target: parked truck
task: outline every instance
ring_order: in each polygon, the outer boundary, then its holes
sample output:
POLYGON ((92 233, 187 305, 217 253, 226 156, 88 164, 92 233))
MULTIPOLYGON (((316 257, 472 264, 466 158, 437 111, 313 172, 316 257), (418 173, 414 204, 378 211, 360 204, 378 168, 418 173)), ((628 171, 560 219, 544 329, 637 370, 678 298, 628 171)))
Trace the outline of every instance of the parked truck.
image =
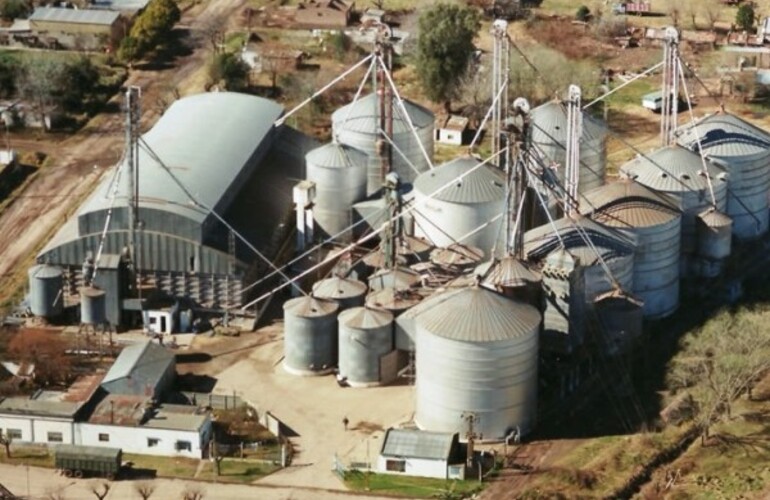
POLYGON ((118 448, 113 448, 73 445, 58 445, 54 450, 55 468, 61 471, 66 477, 96 476, 111 479, 116 478, 121 467, 122 459, 122 450, 118 448))

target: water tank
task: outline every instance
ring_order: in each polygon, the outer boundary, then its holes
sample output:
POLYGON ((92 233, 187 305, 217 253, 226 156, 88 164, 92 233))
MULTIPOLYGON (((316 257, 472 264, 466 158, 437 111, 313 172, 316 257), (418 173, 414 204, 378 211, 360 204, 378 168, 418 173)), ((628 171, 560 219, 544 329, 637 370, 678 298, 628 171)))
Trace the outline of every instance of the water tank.
POLYGON ((467 427, 462 414, 474 413, 478 419, 475 429, 486 441, 502 439, 517 427, 524 436, 533 429, 536 417, 538 354, 538 336, 541 319, 540 313, 534 307, 513 301, 496 293, 480 287, 470 287, 446 292, 430 298, 433 307, 420 307, 424 310, 416 319, 417 330, 416 347, 416 424, 424 430, 465 434, 467 427))
MULTIPOLYGON (((552 173, 560 185, 565 186, 566 147, 567 139, 567 112, 565 103, 555 100, 546 103, 532 110, 531 115, 532 142, 537 148, 542 157, 536 168, 549 167, 548 173, 552 173)), ((604 184, 606 165, 606 127, 602 124, 584 113, 580 143, 579 191, 581 194, 604 184)), ((549 199, 549 205, 553 208, 557 203, 552 198, 550 191, 545 191, 549 199)), ((540 187, 542 193, 545 189, 540 187)))
POLYGON ((46 318, 51 318, 60 315, 63 309, 63 271, 58 267, 45 264, 41 264, 31 267, 28 272, 29 286, 30 290, 29 295, 30 308, 33 315, 46 318))
POLYGON ((703 118, 695 124, 678 130, 678 142, 689 149, 697 152, 699 147, 706 156, 724 168, 729 175, 729 189, 726 214, 733 220, 733 233, 738 239, 747 240, 756 238, 766 233, 768 228, 768 194, 770 187, 770 134, 734 115, 723 113, 718 113, 703 118))
POLYGON ((699 214, 697 221, 698 248, 697 253, 697 269, 700 276, 707 278, 712 278, 720 275, 725 260, 731 253, 732 220, 722 213, 713 209, 709 209, 699 214))
POLYGON ((80 323, 86 325, 104 325, 107 323, 106 314, 106 295, 104 290, 91 286, 87 286, 79 288, 81 316, 80 323))
MULTIPOLYGON (((685 257, 682 262, 687 263, 695 252, 697 244, 696 229, 696 219, 699 213, 713 205, 709 187, 710 181, 718 211, 724 211, 726 206, 728 178, 726 172, 709 161, 704 161, 700 155, 680 146, 675 145, 662 148, 645 156, 640 156, 620 167, 621 174, 651 189, 668 194, 677 200, 683 213, 682 218, 682 233, 681 252, 685 257)), ((686 265, 681 270, 689 271, 686 265)))
MULTIPOLYGON (((335 111, 332 115, 332 134, 338 142, 348 145, 365 153, 368 157, 367 168, 367 194, 373 194, 381 189, 383 177, 379 152, 382 144, 379 132, 380 120, 376 94, 370 94, 335 111)), ((392 113, 393 119, 393 130, 391 138, 396 147, 407 157, 408 161, 394 149, 392 153, 392 167, 403 183, 412 183, 418 173, 428 170, 429 164, 420 147, 420 143, 429 157, 433 157, 434 126, 435 118, 432 112, 410 101, 403 101, 408 117, 404 116, 399 105, 394 101, 392 113), (415 138, 408 121, 412 123, 417 133, 415 138)))
POLYGON ((284 357, 283 366, 287 372, 297 375, 322 375, 334 371, 337 361, 337 315, 340 305, 333 301, 316 298, 309 296, 304 296, 287 301, 284 305, 284 357))
MULTIPOLYGON (((418 304, 424 299, 424 295, 417 290, 405 289, 395 289, 391 287, 387 287, 376 291, 371 292, 366 299, 366 307, 390 312, 394 317, 398 317, 418 304)), ((397 349, 405 351, 414 351, 414 343, 412 334, 397 323, 395 327, 395 344, 397 349)))
POLYGON ((312 286, 313 296, 323 299, 333 300, 339 304, 341 311, 352 307, 363 306, 367 290, 367 285, 360 281, 348 278, 332 277, 317 282, 312 286))
POLYGON ((343 312, 338 316, 339 330, 339 375, 345 377, 348 384, 353 387, 363 387, 379 385, 382 380, 380 366, 382 356, 392 352, 394 347, 393 336, 393 316, 390 312, 362 307, 356 307, 343 312))
POLYGON ((437 246, 446 247, 456 242, 480 248, 489 257, 494 246, 502 250, 501 238, 505 197, 505 177, 502 171, 488 164, 470 171, 481 162, 473 157, 462 157, 451 161, 420 175, 414 182, 415 204, 415 235, 424 237, 437 246))
POLYGON ((480 263, 484 257, 484 253, 481 248, 456 243, 443 248, 438 248, 432 251, 430 255, 431 262, 442 268, 458 272, 476 267, 480 263))
MULTIPOLYGON (((316 187, 313 211, 314 221, 323 238, 330 237, 346 230, 353 223, 352 210, 353 204, 366 198, 367 168, 367 155, 351 147, 336 143, 330 143, 312 150, 306 156, 306 179, 315 183, 316 187)), ((345 241, 350 241, 353 232, 347 231, 338 238, 345 241)))
POLYGON ((633 347, 633 342, 642 335, 643 319, 643 305, 641 301, 622 291, 616 290, 597 297, 595 301, 595 307, 597 320, 596 324, 599 329, 597 342, 606 355, 613 356, 625 353, 633 347))
POLYGON ((380 290, 388 287, 398 289, 404 289, 416 286, 421 283, 421 276, 417 273, 411 270, 399 267, 392 269, 382 269, 374 274, 369 279, 369 288, 373 291, 380 290))
POLYGON ((637 243, 634 261, 633 294, 644 302, 644 317, 651 319, 663 318, 675 312, 679 305, 681 221, 682 217, 676 200, 667 195, 655 192, 629 179, 623 179, 617 182, 605 185, 585 194, 586 201, 584 210, 596 221, 636 237, 637 243))

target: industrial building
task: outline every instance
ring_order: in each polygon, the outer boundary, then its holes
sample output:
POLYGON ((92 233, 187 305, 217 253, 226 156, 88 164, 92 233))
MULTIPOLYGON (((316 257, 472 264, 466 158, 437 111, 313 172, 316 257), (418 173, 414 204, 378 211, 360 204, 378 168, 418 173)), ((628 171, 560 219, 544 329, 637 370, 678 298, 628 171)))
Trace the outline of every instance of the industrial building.
POLYGON ((29 19, 29 25, 32 33, 42 39, 51 38, 62 48, 77 50, 114 50, 128 31, 128 21, 122 17, 119 12, 107 10, 89 9, 74 9, 55 7, 36 7, 29 19))

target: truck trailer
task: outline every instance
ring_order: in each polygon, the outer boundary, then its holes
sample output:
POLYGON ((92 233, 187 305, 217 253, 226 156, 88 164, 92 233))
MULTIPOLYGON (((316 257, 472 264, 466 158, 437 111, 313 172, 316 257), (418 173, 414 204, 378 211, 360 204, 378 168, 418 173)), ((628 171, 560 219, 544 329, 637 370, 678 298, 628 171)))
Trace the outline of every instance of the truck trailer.
POLYGON ((66 477, 96 476, 115 480, 121 467, 122 461, 122 449, 102 447, 71 445, 57 445, 54 450, 55 468, 61 471, 66 477))

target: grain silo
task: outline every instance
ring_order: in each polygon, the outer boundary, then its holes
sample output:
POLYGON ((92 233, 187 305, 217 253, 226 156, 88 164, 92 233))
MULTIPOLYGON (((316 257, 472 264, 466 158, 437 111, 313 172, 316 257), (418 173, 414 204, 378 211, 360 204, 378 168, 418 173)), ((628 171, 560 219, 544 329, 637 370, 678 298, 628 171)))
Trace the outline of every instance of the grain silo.
POLYGON ((726 172, 709 161, 704 161, 700 155, 680 146, 672 145, 658 150, 644 156, 640 156, 620 167, 621 174, 653 190, 667 194, 678 200, 682 213, 681 269, 684 275, 689 274, 690 263, 697 246, 696 227, 696 219, 699 213, 708 208, 714 206, 711 195, 712 188, 716 208, 721 211, 726 210, 728 177, 726 172))
MULTIPOLYGON (((568 126, 566 103, 559 100, 553 100, 533 109, 531 113, 531 138, 533 144, 541 157, 537 167, 541 168, 546 167, 560 185, 565 186, 566 149, 568 126)), ((580 153, 579 190, 581 194, 604 184, 606 165, 606 126, 585 114, 582 120, 582 131, 579 141, 580 153)), ((548 203, 554 215, 557 202, 549 197, 548 203)), ((540 190, 545 191, 541 185, 540 190)))
POLYGON ((428 172, 421 174, 414 182, 415 199, 414 204, 415 234, 426 238, 436 246, 444 247, 459 243, 480 248, 489 257, 494 247, 501 249, 502 245, 501 239, 506 190, 506 180, 502 171, 488 164, 477 166, 482 162, 472 157, 461 157, 444 164, 428 172))
POLYGON ((39 264, 31 267, 28 272, 29 284, 29 303, 32 314, 39 317, 50 318, 55 317, 61 314, 63 309, 63 272, 61 268, 45 264, 39 264))
POLYGON ((425 430, 465 434, 467 425, 463 417, 473 413, 477 419, 474 430, 481 435, 481 440, 501 440, 517 428, 523 436, 534 428, 537 405, 538 334, 541 318, 539 312, 533 307, 513 301, 479 286, 447 291, 429 299, 431 307, 421 307, 422 313, 415 319, 417 327, 416 350, 416 406, 415 421, 420 428, 425 430))
POLYGON ((348 241, 352 238, 352 231, 345 231, 353 224, 352 205, 366 198, 367 168, 367 155, 351 147, 336 143, 330 143, 310 151, 306 156, 306 179, 315 183, 315 194, 313 210, 314 220, 324 239, 344 232, 338 239, 348 241))
POLYGON ((334 301, 315 298, 310 296, 304 296, 287 301, 284 305, 284 358, 283 365, 285 370, 296 375, 322 375, 334 371, 337 361, 337 314, 340 306, 334 301))
MULTIPOLYGON (((527 264, 520 259, 508 254, 500 259, 495 259, 477 266, 474 274, 480 277, 482 286, 498 292, 510 298, 515 299, 539 308, 542 283, 542 277, 527 264)), ((459 277, 456 281, 462 281, 459 277)))
POLYGON ((696 254, 696 269, 699 276, 707 278, 713 278, 719 275, 724 265, 725 259, 731 254, 732 232, 732 220, 724 214, 713 209, 709 209, 699 214, 697 221, 697 230, 698 246, 696 254))
POLYGON ((354 307, 363 306, 366 294, 368 289, 366 284, 360 281, 348 278, 334 276, 317 282, 312 286, 313 296, 318 298, 336 301, 340 306, 340 311, 354 307))
MULTIPOLYGON (((391 313, 394 317, 398 317, 418 304, 424 299, 424 295, 417 290, 411 289, 397 289, 390 287, 386 287, 372 292, 366 297, 366 307, 387 311, 391 313)), ((414 343, 411 332, 407 331, 397 322, 395 326, 395 344, 397 349, 404 351, 414 351, 414 343)))
POLYGON ((729 175, 729 189, 726 214, 733 220, 733 233, 738 239, 747 240, 756 238, 766 233, 768 228, 768 194, 770 187, 770 134, 734 115, 723 113, 719 113, 705 117, 694 124, 680 129, 677 133, 679 144, 697 152, 699 147, 703 154, 724 168, 729 175))
POLYGON ((624 179, 596 189, 585 194, 586 202, 581 207, 584 213, 591 213, 594 220, 637 238, 637 246, 634 259, 633 294, 644 301, 644 317, 652 319, 662 318, 675 312, 679 305, 681 221, 682 217, 676 200, 667 195, 655 192, 629 179, 624 179))
POLYGON ((443 248, 438 248, 432 251, 430 255, 431 262, 436 265, 447 270, 459 272, 474 267, 480 263, 484 257, 484 253, 481 248, 455 243, 443 248))
POLYGON ((597 343, 606 355, 613 356, 625 353, 633 346, 634 341, 642 335, 643 321, 643 305, 641 301, 622 291, 616 290, 602 295, 596 298, 594 305, 596 313, 597 343))
POLYGON ((387 311, 361 307, 356 307, 343 312, 338 316, 339 332, 339 375, 345 378, 347 384, 353 387, 365 387, 379 385, 383 382, 382 358, 394 350, 393 323, 393 315, 387 311))
POLYGON ((80 323, 83 325, 104 325, 107 323, 106 314, 106 294, 104 290, 91 286, 84 286, 79 289, 81 316, 80 323))
POLYGON ((382 269, 371 276, 368 281, 370 290, 374 291, 389 287, 397 289, 404 289, 416 286, 421 283, 421 275, 409 269, 395 267, 394 269, 382 269))
MULTIPOLYGON (((332 115, 332 135, 338 142, 355 148, 365 153, 368 157, 367 168, 367 194, 373 194, 381 189, 384 176, 379 152, 382 144, 380 133, 380 119, 376 94, 370 94, 335 111, 332 115)), ((403 183, 412 183, 418 173, 428 170, 429 163, 422 151, 423 148, 429 157, 433 157, 434 124, 435 118, 432 112, 407 100, 402 101, 408 114, 408 121, 397 103, 394 99, 392 112, 393 120, 393 131, 391 137, 394 144, 409 160, 404 159, 394 148, 392 155, 392 170, 398 174, 403 183), (412 131, 409 122, 413 124, 417 134, 417 138, 412 131)))

